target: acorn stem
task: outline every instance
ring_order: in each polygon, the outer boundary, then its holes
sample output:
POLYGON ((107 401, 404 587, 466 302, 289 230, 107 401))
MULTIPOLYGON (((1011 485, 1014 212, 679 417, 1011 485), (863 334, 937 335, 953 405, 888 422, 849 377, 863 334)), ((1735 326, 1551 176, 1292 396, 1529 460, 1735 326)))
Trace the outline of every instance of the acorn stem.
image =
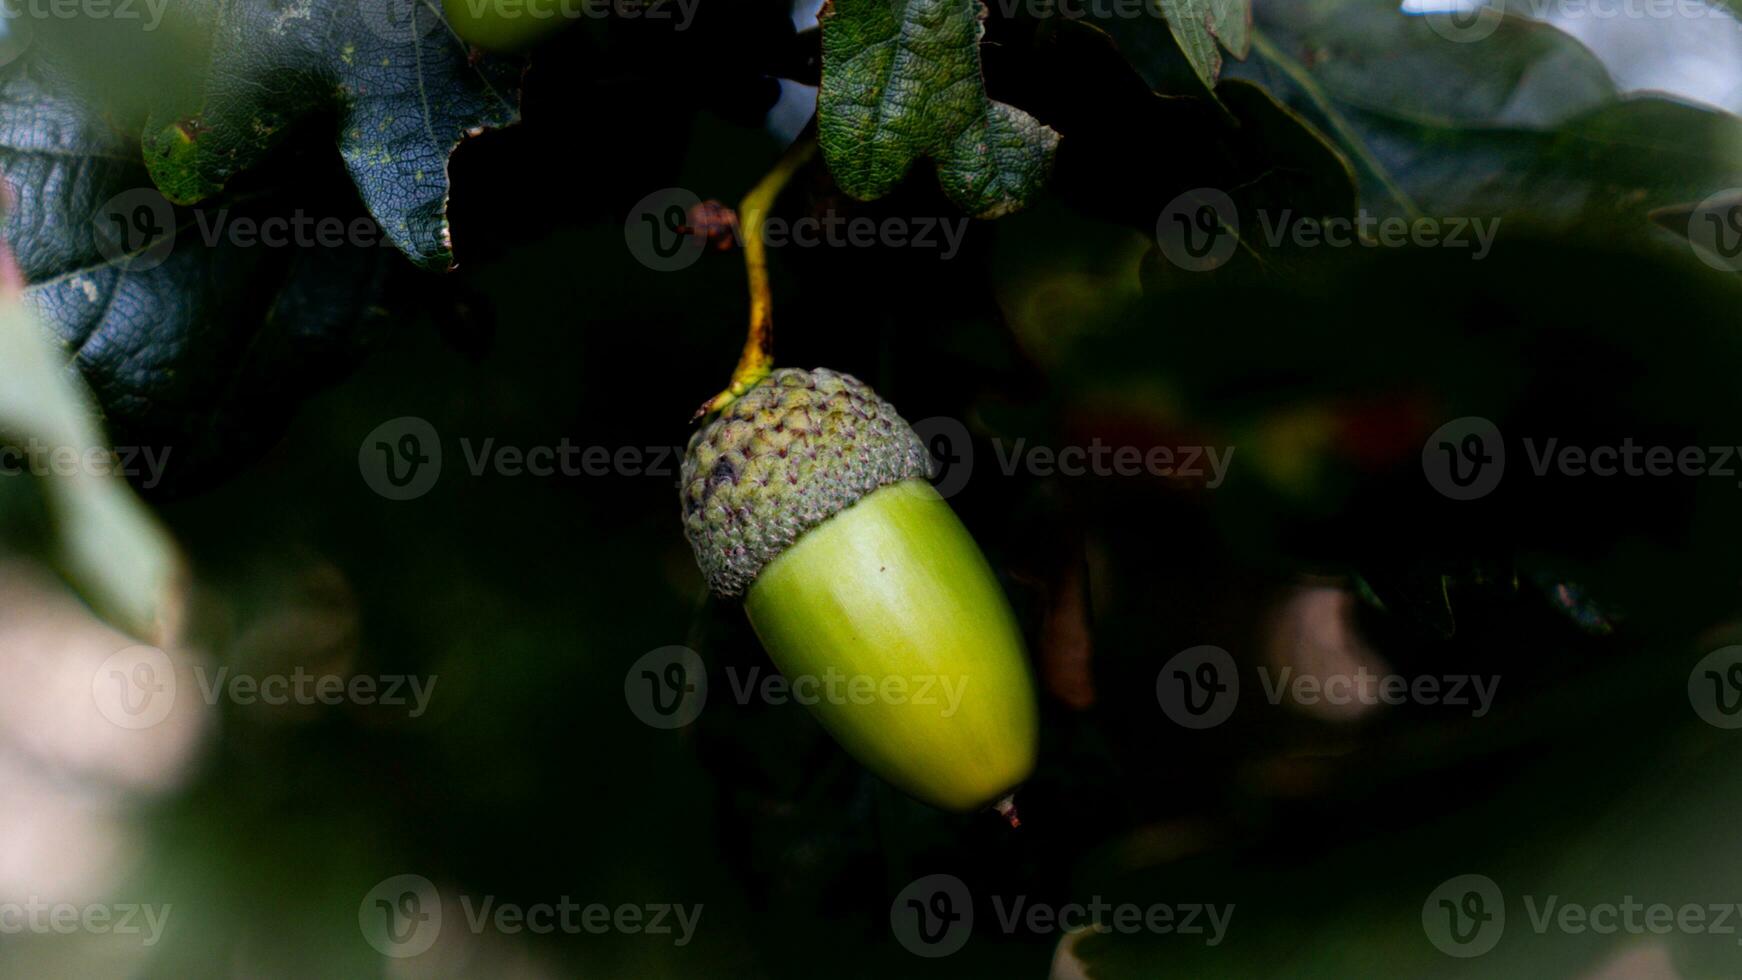
POLYGON ((799 169, 811 158, 817 148, 814 136, 807 134, 794 141, 773 168, 744 198, 738 210, 750 298, 750 315, 746 341, 728 387, 700 407, 691 421, 721 410, 753 387, 771 372, 773 364, 773 325, 772 300, 763 230, 765 219, 779 195, 799 169))

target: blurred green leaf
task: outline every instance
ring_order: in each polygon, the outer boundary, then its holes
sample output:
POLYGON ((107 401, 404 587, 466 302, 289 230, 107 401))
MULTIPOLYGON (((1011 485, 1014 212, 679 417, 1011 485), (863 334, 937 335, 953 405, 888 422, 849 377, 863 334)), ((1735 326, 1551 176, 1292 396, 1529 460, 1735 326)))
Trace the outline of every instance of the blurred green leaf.
POLYGON ((0 300, 0 364, 6 364, 7 379, 0 387, 0 441, 21 451, 33 462, 29 477, 13 470, 0 475, 0 495, 15 493, 18 480, 33 479, 40 486, 52 525, 50 558, 95 608, 118 627, 143 640, 161 644, 180 625, 184 571, 172 539, 119 476, 110 474, 107 462, 109 449, 98 428, 89 394, 63 366, 48 337, 12 288, 0 300), (66 456, 82 461, 62 473, 66 456))

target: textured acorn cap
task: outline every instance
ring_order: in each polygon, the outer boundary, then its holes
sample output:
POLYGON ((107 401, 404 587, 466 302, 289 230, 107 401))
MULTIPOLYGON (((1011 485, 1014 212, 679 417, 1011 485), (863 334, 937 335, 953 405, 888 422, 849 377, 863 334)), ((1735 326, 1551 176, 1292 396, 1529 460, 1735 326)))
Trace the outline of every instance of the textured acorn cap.
POLYGON ((682 468, 680 492, 686 534, 712 590, 723 596, 741 596, 764 568, 807 532, 879 488, 911 478, 930 478, 933 462, 920 438, 889 404, 853 376, 822 369, 779 369, 731 404, 691 438, 682 468))

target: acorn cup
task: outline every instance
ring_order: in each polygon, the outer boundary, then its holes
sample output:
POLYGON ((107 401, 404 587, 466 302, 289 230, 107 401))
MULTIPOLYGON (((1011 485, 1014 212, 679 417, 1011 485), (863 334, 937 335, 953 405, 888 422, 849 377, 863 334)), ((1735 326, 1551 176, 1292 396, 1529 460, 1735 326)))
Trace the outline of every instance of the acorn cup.
POLYGON ((919 800, 944 809, 964 812, 992 804, 1016 823, 1008 795, 1034 768, 1038 727, 1035 695, 1019 630, 997 578, 970 534, 928 481, 933 463, 921 440, 888 403, 852 376, 819 370, 778 369, 731 403, 691 439, 683 465, 680 492, 686 533, 712 590, 722 597, 742 597, 753 628, 794 691, 847 750, 878 775, 919 800))

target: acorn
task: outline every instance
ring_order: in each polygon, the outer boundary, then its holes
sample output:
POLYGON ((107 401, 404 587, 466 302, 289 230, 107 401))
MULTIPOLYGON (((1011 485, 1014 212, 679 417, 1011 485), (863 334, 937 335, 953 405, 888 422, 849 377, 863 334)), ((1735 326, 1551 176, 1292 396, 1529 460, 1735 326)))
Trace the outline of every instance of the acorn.
POLYGON ((934 464, 922 440, 888 403, 850 375, 819 370, 777 369, 730 403, 689 441, 679 491, 686 534, 713 593, 743 601, 751 625, 794 693, 851 754, 883 779, 921 801, 955 812, 994 804, 1015 824, 1008 794, 1032 772, 1037 751, 1037 705, 1021 635, 1005 594, 976 542, 930 482, 934 464))

